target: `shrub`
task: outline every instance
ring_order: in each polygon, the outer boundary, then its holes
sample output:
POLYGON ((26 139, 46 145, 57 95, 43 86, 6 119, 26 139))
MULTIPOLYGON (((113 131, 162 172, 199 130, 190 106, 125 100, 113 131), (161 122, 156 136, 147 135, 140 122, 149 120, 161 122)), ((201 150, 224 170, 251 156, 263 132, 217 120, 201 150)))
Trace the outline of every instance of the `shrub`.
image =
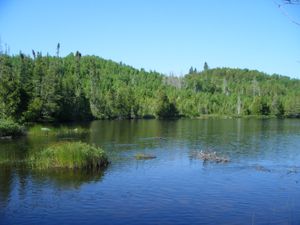
POLYGON ((9 136, 13 137, 23 135, 25 131, 24 127, 20 125, 9 119, 0 119, 0 137, 4 137, 9 136))

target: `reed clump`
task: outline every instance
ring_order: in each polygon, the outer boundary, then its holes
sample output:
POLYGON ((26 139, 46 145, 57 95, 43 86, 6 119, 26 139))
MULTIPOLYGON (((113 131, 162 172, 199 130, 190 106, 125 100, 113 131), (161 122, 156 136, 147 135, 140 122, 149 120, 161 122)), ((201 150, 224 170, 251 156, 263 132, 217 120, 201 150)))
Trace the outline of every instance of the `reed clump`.
POLYGON ((105 152, 100 148, 81 142, 61 142, 54 144, 38 153, 34 154, 27 162, 34 168, 39 169, 54 169, 58 168, 75 169, 87 169, 91 170, 100 169, 107 166, 109 163, 108 158, 105 152))

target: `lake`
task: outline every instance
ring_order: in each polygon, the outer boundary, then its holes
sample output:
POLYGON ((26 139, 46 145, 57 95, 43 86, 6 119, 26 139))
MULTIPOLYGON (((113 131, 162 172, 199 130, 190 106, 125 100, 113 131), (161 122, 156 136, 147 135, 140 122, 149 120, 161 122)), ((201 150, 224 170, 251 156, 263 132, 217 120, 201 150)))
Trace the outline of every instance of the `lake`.
POLYGON ((69 124, 72 129, 79 126, 88 131, 85 135, 50 136, 29 134, 21 139, 0 141, 0 161, 18 161, 54 142, 62 140, 80 140, 103 147, 109 156, 111 163, 102 173, 63 171, 35 171, 19 166, 10 166, 3 164, 0 168, 0 224, 45 224, 206 224, 300 224, 300 119, 208 119, 201 120, 183 119, 171 121, 149 120, 94 121, 86 124, 69 124), (224 163, 204 162, 192 155, 200 150, 213 151, 220 155, 230 158, 230 162, 224 163), (136 153, 154 154, 155 159, 147 160, 135 160, 136 153))

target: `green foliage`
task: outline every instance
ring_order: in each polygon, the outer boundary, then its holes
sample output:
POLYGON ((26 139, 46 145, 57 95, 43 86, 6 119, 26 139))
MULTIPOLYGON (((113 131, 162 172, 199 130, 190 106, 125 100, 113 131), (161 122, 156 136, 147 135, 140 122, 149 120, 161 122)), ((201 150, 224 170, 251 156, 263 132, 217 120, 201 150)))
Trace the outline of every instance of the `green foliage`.
MULTIPOLYGON (((196 74, 192 74, 186 75, 184 80, 185 86, 184 95, 182 90, 178 93, 182 94, 177 98, 181 100, 177 104, 181 114, 189 116, 200 116, 204 114, 231 115, 238 115, 238 111, 242 115, 267 115, 280 117, 289 115, 285 109, 289 107, 289 112, 297 111, 296 107, 292 108, 290 102, 298 96, 300 96, 300 81, 277 75, 270 76, 261 72, 244 69, 216 68, 218 69, 209 69, 196 74)), ((298 115, 294 112, 293 115, 298 115)))
POLYGON ((104 167, 108 165, 108 160, 107 156, 103 150, 99 148, 80 142, 60 142, 53 145, 32 156, 27 162, 34 168, 39 169, 53 169, 57 168, 76 169, 98 169, 104 167))
POLYGON ((284 107, 281 100, 277 97, 275 96, 272 101, 270 107, 270 112, 271 114, 276 116, 278 117, 282 117, 284 114, 284 107))
POLYGON ((42 102, 40 98, 38 97, 31 99, 31 102, 29 102, 28 109, 28 110, 23 113, 26 121, 39 121, 42 116, 41 112, 42 106, 42 102))
POLYGON ((287 98, 285 104, 285 115, 288 117, 300 117, 300 96, 298 95, 299 96, 294 96, 290 98, 287 98))
POLYGON ((251 114, 256 115, 261 115, 263 112, 263 103, 261 97, 256 96, 253 100, 251 105, 250 108, 251 114))
POLYGON ((174 103, 170 102, 168 97, 165 92, 161 91, 160 91, 158 95, 158 98, 156 103, 156 107, 155 116, 158 118, 173 118, 178 116, 178 112, 174 103))
POLYGON ((19 78, 15 72, 12 70, 14 70, 11 58, 5 55, 0 55, 0 118, 12 117, 16 117, 20 103, 20 87, 19 78))
POLYGON ((65 57, 58 57, 59 49, 57 47, 57 56, 43 56, 40 52, 34 53, 34 58, 21 54, 17 56, 0 55, 0 118, 10 117, 18 121, 34 122, 39 121, 45 122, 52 121, 78 121, 96 119, 116 119, 152 117, 165 118, 177 116, 199 117, 209 115, 226 115, 230 116, 261 115, 295 117, 299 116, 300 81, 277 75, 270 76, 255 70, 222 68, 210 69, 206 62, 202 72, 197 72, 196 68, 191 67, 189 74, 182 77, 165 76, 154 71, 137 70, 122 63, 118 63, 95 56, 82 56, 79 52, 73 53, 65 57))
POLYGON ((209 68, 208 64, 206 63, 208 62, 205 62, 203 67, 204 71, 207 71, 209 68))
POLYGON ((10 119, 0 119, 0 137, 11 136, 13 137, 23 135, 25 131, 24 127, 14 122, 10 119))
POLYGON ((59 111, 59 102, 61 97, 60 92, 60 81, 59 76, 61 76, 60 72, 59 63, 56 59, 49 63, 48 69, 45 75, 42 80, 41 87, 41 100, 42 104, 41 111, 41 116, 43 120, 50 121, 55 119, 56 115, 59 111))

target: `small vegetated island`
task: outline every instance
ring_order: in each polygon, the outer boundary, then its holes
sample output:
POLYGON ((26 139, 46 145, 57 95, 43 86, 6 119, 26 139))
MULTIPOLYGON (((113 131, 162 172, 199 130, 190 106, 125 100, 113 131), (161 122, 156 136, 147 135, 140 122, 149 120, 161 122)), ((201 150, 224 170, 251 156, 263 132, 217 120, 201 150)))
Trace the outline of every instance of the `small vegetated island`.
POLYGON ((60 142, 50 146, 39 152, 30 157, 26 162, 29 165, 33 168, 41 170, 46 169, 82 169, 93 170, 93 171, 101 169, 107 166, 109 162, 107 156, 104 151, 100 148, 93 146, 80 142, 60 142))

